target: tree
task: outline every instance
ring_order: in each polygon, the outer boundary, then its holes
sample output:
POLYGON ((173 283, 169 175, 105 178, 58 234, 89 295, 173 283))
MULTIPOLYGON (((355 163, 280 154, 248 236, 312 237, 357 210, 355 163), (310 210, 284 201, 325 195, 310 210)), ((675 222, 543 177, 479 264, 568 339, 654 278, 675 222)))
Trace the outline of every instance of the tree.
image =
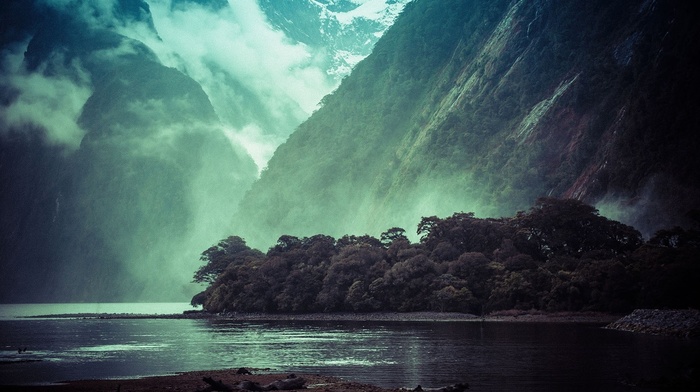
POLYGON ((388 246, 395 241, 398 240, 409 241, 405 234, 405 229, 397 227, 393 227, 380 235, 380 239, 382 243, 386 246, 388 246))
POLYGON ((295 248, 302 246, 302 240, 297 237, 288 235, 283 235, 279 237, 276 245, 271 248, 268 252, 268 257, 273 255, 290 251, 295 248))
POLYGON ((347 246, 354 245, 363 244, 372 247, 382 247, 382 242, 378 239, 368 235, 357 236, 353 235, 345 235, 339 239, 338 238, 337 244, 338 248, 342 248, 347 246))
POLYGON ((476 218, 472 212, 468 213, 459 212, 443 219, 435 217, 424 217, 419 224, 417 233, 423 235, 420 240, 429 250, 433 251, 442 243, 448 243, 459 252, 481 252, 487 254, 493 253, 500 245, 505 237, 510 235, 509 228, 506 221, 499 219, 484 219, 476 218))
POLYGON ((250 258, 260 258, 264 256, 260 251, 251 248, 247 246, 245 240, 237 236, 231 236, 222 240, 217 244, 209 248, 202 253, 199 259, 206 263, 198 269, 194 275, 193 283, 213 283, 216 279, 231 263, 238 262, 242 262, 250 258))
POLYGON ((522 249, 530 249, 531 256, 542 259, 546 259, 556 255, 569 255, 579 257, 589 251, 607 251, 613 255, 617 255, 632 251, 643 243, 641 233, 631 227, 599 215, 597 209, 578 200, 570 199, 540 198, 528 213, 519 213, 513 220, 513 224, 517 227, 519 236, 518 247, 522 249))
POLYGON ((671 229, 665 229, 657 231, 653 237, 649 241, 650 244, 673 248, 678 248, 690 246, 698 248, 700 247, 700 231, 691 229, 686 230, 686 229, 679 227, 675 227, 671 229))
POLYGON ((413 244, 407 239, 403 229, 394 227, 381 234, 381 238, 347 235, 337 239, 324 235, 299 238, 283 234, 267 254, 249 248, 241 237, 229 237, 203 252, 201 259, 207 263, 195 273, 195 281, 211 283, 207 290, 193 298, 193 304, 202 304, 207 311, 279 312, 388 311, 464 311, 478 314, 501 309, 583 310, 622 311, 641 306, 698 306, 698 290, 700 235, 697 230, 677 228, 661 231, 642 247, 640 233, 630 227, 600 216, 595 208, 574 200, 562 200, 543 198, 529 212, 520 212, 514 218, 486 219, 476 218, 473 213, 456 213, 444 219, 433 217, 423 218, 418 228, 421 243, 413 244))
POLYGON ((377 273, 372 267, 384 260, 385 254, 383 247, 379 246, 373 247, 362 244, 351 245, 344 247, 338 255, 334 257, 323 281, 323 288, 318 296, 318 302, 321 308, 325 311, 334 311, 345 310, 346 305, 352 308, 352 304, 345 303, 349 288, 357 281, 369 281, 379 276, 373 276, 372 273, 377 273))

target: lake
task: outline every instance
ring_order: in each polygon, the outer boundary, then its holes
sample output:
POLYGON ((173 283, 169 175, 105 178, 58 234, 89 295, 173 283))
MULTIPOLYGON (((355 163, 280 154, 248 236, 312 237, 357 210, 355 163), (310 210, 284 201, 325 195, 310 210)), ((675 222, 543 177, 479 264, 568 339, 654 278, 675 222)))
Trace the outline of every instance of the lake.
MULTIPOLYGON (((0 384, 46 383, 87 378, 120 378, 170 374, 186 371, 246 367, 279 372, 320 373, 387 387, 441 386, 467 381, 475 391, 547 391, 578 390, 583 391, 626 390, 621 381, 677 376, 697 362, 700 346, 697 341, 642 335, 602 329, 599 324, 563 323, 521 323, 468 321, 452 322, 306 321, 248 321, 169 319, 74 319, 52 318, 40 319, 14 318, 18 315, 58 313, 36 305, 0 305, 0 384), (26 351, 18 354, 17 349, 25 347, 26 351)), ((179 305, 123 305, 116 311, 103 303, 98 311, 113 313, 170 313, 179 305)), ((83 313, 81 305, 68 313, 83 313)))

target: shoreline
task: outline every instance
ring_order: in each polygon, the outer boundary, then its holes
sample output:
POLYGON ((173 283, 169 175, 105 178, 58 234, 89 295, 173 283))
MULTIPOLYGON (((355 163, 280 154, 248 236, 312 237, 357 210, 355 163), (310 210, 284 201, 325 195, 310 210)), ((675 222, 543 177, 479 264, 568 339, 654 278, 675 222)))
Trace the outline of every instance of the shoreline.
MULTIPOLYGON (((221 369, 223 370, 199 371, 192 371, 168 375, 121 379, 102 379, 65 381, 52 384, 38 385, 2 385, 2 391, 50 391, 54 392, 75 391, 113 392, 121 390, 133 392, 144 391, 200 391, 205 390, 209 385, 202 378, 207 377, 234 386, 243 381, 251 381, 263 385, 288 378, 289 373, 258 373, 254 370, 252 375, 246 374, 237 374, 239 369, 221 369)), ((303 390, 313 392, 370 392, 405 391, 405 389, 395 388, 384 388, 369 384, 360 383, 331 376, 326 376, 315 374, 297 374, 296 377, 301 377, 306 381, 303 390)), ((242 389, 234 390, 247 391, 242 389)))
POLYGON ((395 322, 531 322, 576 323, 594 323, 607 324, 620 319, 623 315, 612 314, 599 312, 554 312, 520 311, 509 310, 496 312, 483 316, 464 313, 446 312, 414 312, 338 313, 303 313, 299 314, 279 313, 210 313, 203 311, 188 311, 181 314, 141 314, 119 313, 74 313, 27 316, 20 318, 27 319, 47 319, 51 318, 62 319, 176 319, 250 321, 340 321, 395 322))

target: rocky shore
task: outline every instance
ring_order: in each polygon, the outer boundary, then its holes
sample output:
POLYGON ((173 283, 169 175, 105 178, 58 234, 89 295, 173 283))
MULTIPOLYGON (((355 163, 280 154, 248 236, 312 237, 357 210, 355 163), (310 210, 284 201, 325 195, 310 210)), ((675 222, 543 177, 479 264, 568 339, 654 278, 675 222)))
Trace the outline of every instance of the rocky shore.
POLYGON ((700 311, 692 309, 682 310, 638 309, 637 309, 630 314, 606 326, 605 328, 623 331, 689 338, 696 338, 700 336, 700 311))

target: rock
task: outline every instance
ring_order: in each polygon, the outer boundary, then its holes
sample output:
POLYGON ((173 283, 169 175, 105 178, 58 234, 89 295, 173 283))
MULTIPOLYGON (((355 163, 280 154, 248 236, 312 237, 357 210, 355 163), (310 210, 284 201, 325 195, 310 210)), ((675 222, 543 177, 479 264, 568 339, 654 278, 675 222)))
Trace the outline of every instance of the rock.
POLYGON ((305 387, 306 380, 304 378, 298 377, 292 374, 287 379, 278 380, 266 385, 260 385, 259 383, 246 380, 240 382, 236 387, 237 389, 251 391, 261 391, 284 390, 288 390, 301 389, 305 387))
POLYGON ((211 377, 203 377, 202 380, 210 386, 200 392, 210 392, 214 391, 225 392, 230 392, 234 390, 231 386, 224 383, 220 380, 215 380, 211 377))
POLYGON ((305 383, 305 379, 300 377, 296 377, 295 375, 292 375, 288 378, 283 380, 279 380, 269 384, 263 387, 263 390, 269 391, 270 390, 288 390, 299 389, 303 388, 305 383))
POLYGON ((692 309, 681 310, 639 309, 637 309, 630 314, 606 326, 605 328, 624 331, 691 338, 700 336, 700 311, 692 309))
POLYGON ((264 390, 262 386, 258 383, 247 380, 242 380, 237 386, 238 389, 252 391, 262 391, 264 390))
POLYGON ((413 389, 413 392, 462 392, 470 388, 469 383, 456 383, 458 384, 449 385, 444 387, 436 388, 424 388, 419 385, 413 389))

